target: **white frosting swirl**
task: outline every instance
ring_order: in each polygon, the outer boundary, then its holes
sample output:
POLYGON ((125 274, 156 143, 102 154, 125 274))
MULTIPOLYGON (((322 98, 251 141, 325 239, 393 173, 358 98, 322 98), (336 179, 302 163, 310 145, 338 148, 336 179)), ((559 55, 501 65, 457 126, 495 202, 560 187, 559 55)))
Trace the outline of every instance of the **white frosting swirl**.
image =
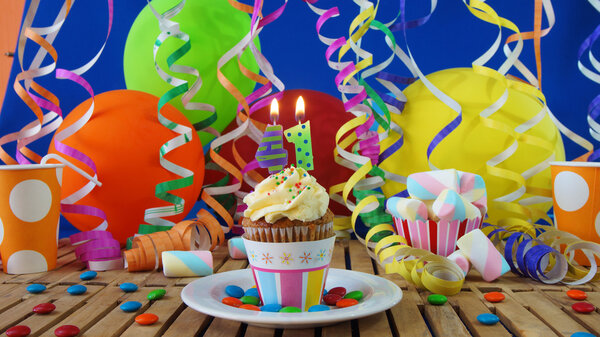
POLYGON ((326 213, 329 201, 329 197, 324 187, 317 183, 315 178, 309 174, 302 168, 290 167, 276 174, 271 175, 256 186, 253 192, 245 196, 243 202, 249 206, 244 212, 244 217, 249 217, 253 222, 263 217, 269 223, 273 223, 281 218, 286 217, 291 220, 312 221, 320 218, 326 213))

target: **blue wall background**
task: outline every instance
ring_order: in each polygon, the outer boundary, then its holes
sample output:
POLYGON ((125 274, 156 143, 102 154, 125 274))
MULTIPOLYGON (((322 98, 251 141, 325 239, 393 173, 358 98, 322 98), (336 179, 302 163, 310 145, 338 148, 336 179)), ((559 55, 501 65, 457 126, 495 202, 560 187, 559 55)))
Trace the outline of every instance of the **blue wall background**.
MULTIPOLYGON (((600 86, 584 77, 577 68, 577 54, 580 45, 600 22, 600 15, 586 0, 554 0, 553 4, 556 16, 556 25, 549 35, 542 39, 542 86, 551 110, 568 128, 591 140, 586 123, 587 105, 600 91, 600 86)), ((289 89, 304 88, 322 91, 340 97, 334 83, 335 72, 328 67, 324 55, 326 47, 318 40, 315 25, 318 17, 300 0, 290 0, 282 16, 264 29, 260 35, 262 51, 272 64, 276 73, 289 89)), ((426 74, 450 67, 466 67, 490 46, 497 34, 497 28, 475 18, 461 0, 442 0, 429 22, 422 26, 408 31, 408 42, 420 68, 426 74)), ((106 1, 88 1, 78 0, 74 5, 54 44, 59 54, 58 67, 72 69, 80 66, 95 55, 106 35, 106 1)), ((92 84, 96 94, 125 87, 122 57, 129 28, 139 12, 146 4, 145 0, 116 0, 115 4, 114 21, 112 32, 104 52, 94 67, 83 76, 92 84)), ((12 90, 12 83, 19 70, 15 59, 0 118, 0 135, 15 131, 35 118, 12 90)), ((489 4, 502 16, 514 22, 523 31, 533 30, 533 0, 489 0, 489 4)), ((359 7, 352 1, 319 0, 316 5, 321 8, 339 7, 341 15, 328 21, 322 31, 328 37, 347 36, 349 23, 359 13, 359 7)), ((72 82, 57 80, 47 76, 38 82, 48 87, 60 98, 62 110, 66 113, 88 97, 85 91, 72 82)), ((390 55, 380 32, 369 31, 361 47, 373 53, 375 63, 379 63, 390 55)), ((35 27, 50 25, 63 1, 43 1, 34 22, 35 27)), ((395 17, 399 9, 399 0, 381 0, 377 19, 386 23, 395 17)), ((407 0, 407 18, 412 19, 427 15, 430 2, 421 0, 407 0)), ((530 39, 525 44, 521 59, 531 70, 535 70, 533 43, 530 39)), ((565 139, 567 159, 572 159, 584 153, 583 149, 565 139)), ((402 75, 410 75, 400 61, 396 60, 388 70, 402 75)), ((51 137, 46 137, 31 147, 43 154, 47 148, 51 137)), ((284 2, 270 0, 265 3, 264 12, 269 13, 284 2)), ((29 64, 34 54, 33 44, 27 43, 25 64, 29 64)), ((488 65, 498 67, 505 58, 500 51, 488 65)), ((61 229, 63 236, 73 229, 65 224, 61 229)), ((14 144, 5 148, 14 152, 14 144)), ((207 3, 226 0, 203 0, 207 3)), ((505 30, 504 38, 511 34, 505 30)), ((396 38, 403 43, 399 33, 396 38)), ((543 27, 548 26, 545 17, 543 27)), ((513 69, 510 73, 520 75, 513 69)))

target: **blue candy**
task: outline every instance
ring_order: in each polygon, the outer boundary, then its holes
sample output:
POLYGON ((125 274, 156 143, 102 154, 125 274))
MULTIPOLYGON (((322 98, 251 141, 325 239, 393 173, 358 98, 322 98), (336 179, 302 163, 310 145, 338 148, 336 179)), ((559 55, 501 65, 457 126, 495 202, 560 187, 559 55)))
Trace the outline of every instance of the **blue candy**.
POLYGON ((260 298, 259 293, 257 288, 249 288, 244 294, 244 296, 252 296, 258 298, 260 298))
POLYGON ((328 295, 327 294, 328 292, 325 288, 323 291, 323 295, 322 296, 328 295))
POLYGON ((569 336, 572 337, 595 337, 595 335, 587 332, 576 332, 569 336))
POLYGON ((319 305, 314 305, 309 308, 308 311, 309 312, 313 312, 328 311, 330 310, 329 306, 325 305, 317 304, 319 305))
POLYGON ((132 283, 123 283, 118 287, 125 292, 133 292, 137 291, 138 287, 138 286, 132 283))
POLYGON ((120 309, 125 312, 134 312, 138 310, 142 305, 140 302, 136 301, 129 301, 125 302, 120 305, 120 309))
POLYGON ((261 311, 268 312, 279 312, 280 309, 281 311, 282 306, 278 304, 274 303, 275 304, 267 304, 260 307, 261 311))
POLYGON ((41 284, 32 284, 28 286, 27 286, 26 290, 30 293, 35 294, 40 293, 46 290, 46 286, 45 286, 41 284))
POLYGON ((495 324, 499 322, 499 320, 498 316, 495 315, 490 313, 484 313, 477 316, 477 320, 481 323, 487 325, 491 325, 495 324))
POLYGON ((88 290, 87 289, 85 286, 81 285, 72 285, 74 286, 70 286, 67 290, 68 293, 72 295, 79 295, 84 293, 88 290))
POLYGON ((237 298, 242 298, 240 297, 244 296, 244 291, 241 287, 234 285, 228 285, 225 289, 226 294, 229 296, 237 298))
POLYGON ((95 271, 87 271, 79 275, 81 280, 91 280, 97 277, 97 272, 95 271))

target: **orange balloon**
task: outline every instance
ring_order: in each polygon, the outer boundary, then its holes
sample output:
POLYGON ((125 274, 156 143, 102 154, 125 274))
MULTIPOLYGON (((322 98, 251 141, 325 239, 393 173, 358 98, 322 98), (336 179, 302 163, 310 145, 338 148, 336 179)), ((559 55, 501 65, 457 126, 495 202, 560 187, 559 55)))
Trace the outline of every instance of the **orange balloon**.
MULTIPOLYGON (((99 208, 107 214, 108 229, 119 242, 125 243, 126 239, 136 233, 139 225, 144 223, 144 211, 149 208, 172 205, 155 196, 155 187, 159 183, 182 178, 166 170, 159 163, 159 150, 162 145, 179 135, 161 124, 157 117, 158 97, 146 93, 130 90, 116 90, 103 93, 95 96, 95 110, 89 121, 78 131, 63 142, 91 157, 97 167, 98 179, 104 185, 95 187, 90 194, 78 201, 76 205, 87 205, 99 208)), ((194 178, 191 186, 170 191, 185 201, 183 213, 164 218, 174 222, 181 221, 194 205, 200 193, 204 177, 204 159, 202 146, 196 132, 192 132, 192 140, 165 155, 165 159, 194 172, 194 178)), ((64 168, 61 198, 69 196, 86 184, 87 180, 70 168, 64 168)), ((98 217, 65 213, 66 219, 77 228, 82 231, 92 230, 102 222, 98 217)), ((61 131, 79 119, 88 109, 91 103, 90 98, 71 111, 57 131, 61 131)), ((162 115, 174 122, 194 129, 184 115, 168 103, 161 110, 162 115)), ((92 174, 91 170, 79 161, 69 158, 74 164, 92 174)), ((48 153, 58 153, 52 140, 48 153)))

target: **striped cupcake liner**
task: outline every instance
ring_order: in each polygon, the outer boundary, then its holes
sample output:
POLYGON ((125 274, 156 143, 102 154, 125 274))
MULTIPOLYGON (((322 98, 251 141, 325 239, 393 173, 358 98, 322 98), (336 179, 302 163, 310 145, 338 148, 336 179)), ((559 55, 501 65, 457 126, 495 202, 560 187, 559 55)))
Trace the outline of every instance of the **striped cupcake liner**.
POLYGON ((469 220, 457 221, 459 220, 449 221, 440 220, 439 222, 429 220, 425 221, 417 220, 411 221, 393 217, 397 233, 405 238, 409 246, 416 248, 424 249, 446 257, 458 249, 456 245, 457 240, 465 234, 475 229, 480 228, 482 219, 480 218, 469 220))

